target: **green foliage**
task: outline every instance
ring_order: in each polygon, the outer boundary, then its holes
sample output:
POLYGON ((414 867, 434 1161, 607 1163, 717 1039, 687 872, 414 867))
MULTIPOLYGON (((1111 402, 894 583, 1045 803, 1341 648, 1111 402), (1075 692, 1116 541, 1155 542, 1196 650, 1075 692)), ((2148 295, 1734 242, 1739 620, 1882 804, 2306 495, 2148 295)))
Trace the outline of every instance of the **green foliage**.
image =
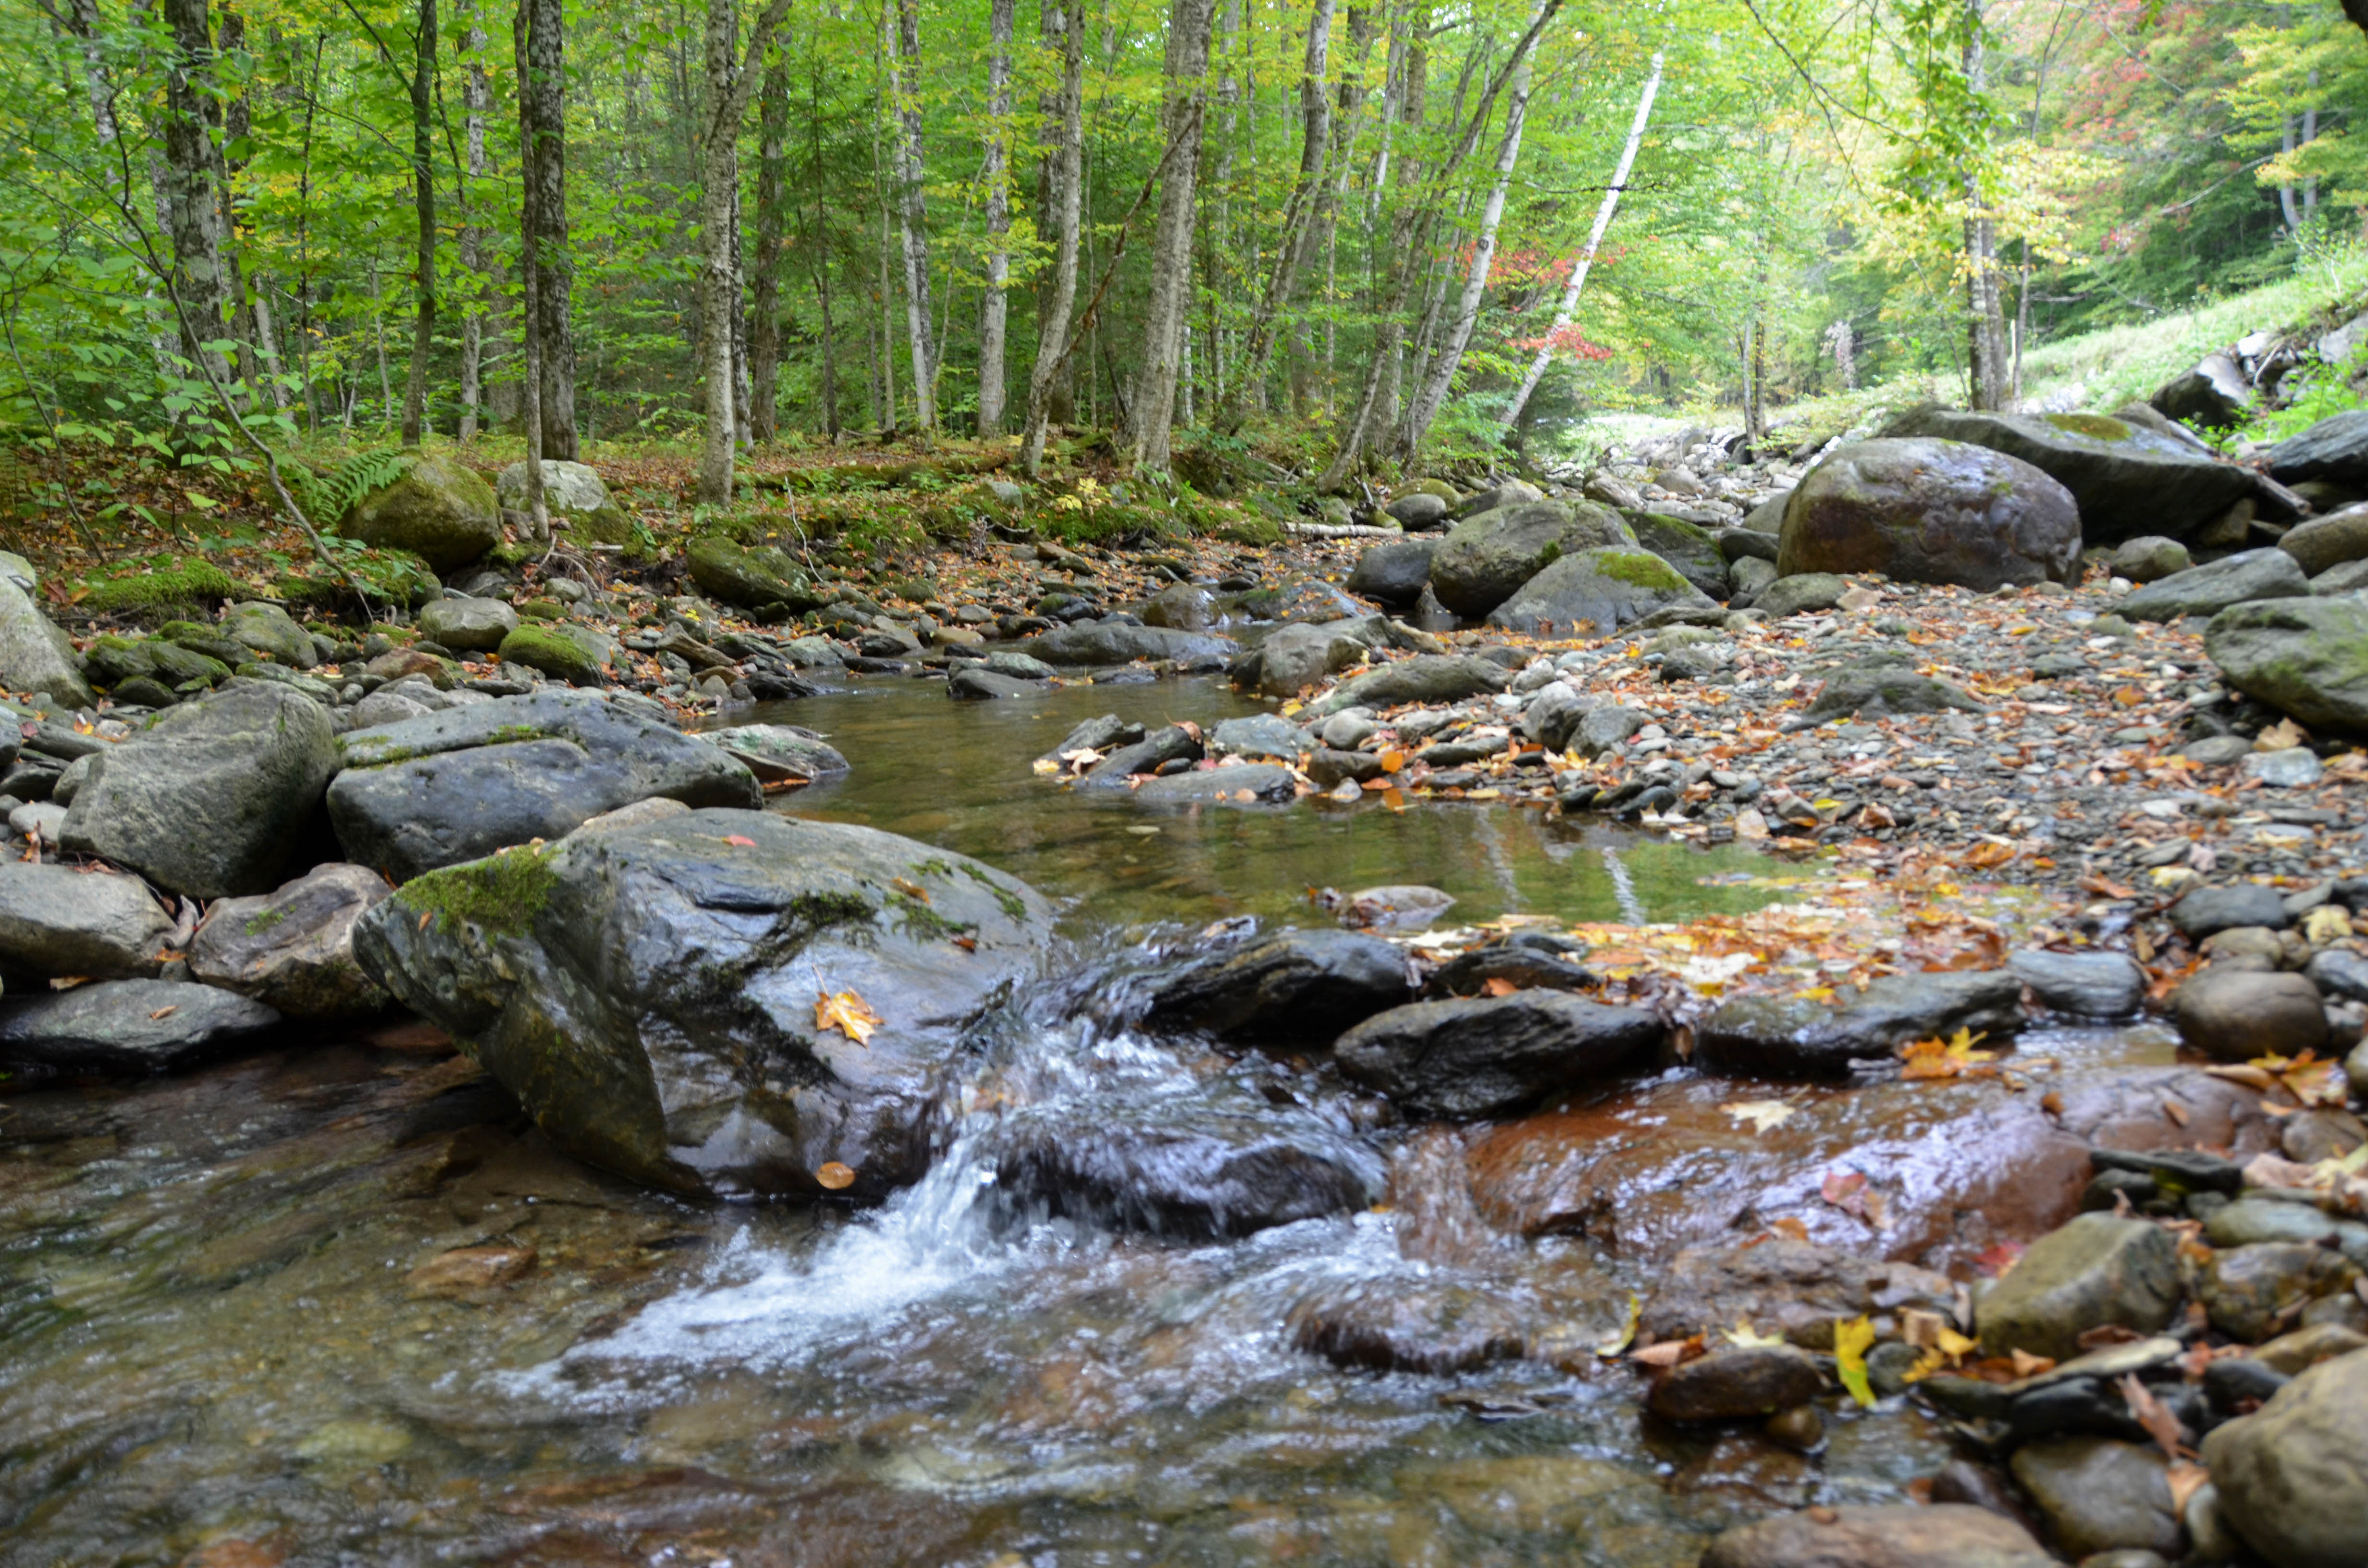
POLYGON ((281 464, 282 478, 317 528, 326 530, 364 497, 396 482, 408 472, 415 455, 397 449, 357 452, 324 473, 301 461, 281 464))

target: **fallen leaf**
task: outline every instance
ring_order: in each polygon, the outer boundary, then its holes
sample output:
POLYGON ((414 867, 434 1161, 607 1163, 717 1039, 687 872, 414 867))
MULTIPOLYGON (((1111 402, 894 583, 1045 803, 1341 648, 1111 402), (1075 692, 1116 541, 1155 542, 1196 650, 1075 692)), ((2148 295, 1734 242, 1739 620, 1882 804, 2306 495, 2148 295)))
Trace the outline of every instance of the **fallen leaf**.
POLYGON ((2029 1378, 2052 1369, 2056 1364, 2054 1358, 2014 1348, 2009 1353, 2018 1378, 2029 1378))
POLYGON ((891 886, 893 890, 925 904, 929 903, 931 900, 926 889, 909 879, 901 876, 891 879, 891 886))
POLYGON ((1988 869, 2001 866, 2013 859, 2019 852, 2016 846, 1993 839, 1986 839, 1975 845, 1967 857, 1968 863, 1976 869, 1988 869))
POLYGON ((1618 1358, 1633 1341, 1636 1328, 1641 1319, 1642 1297, 1633 1291, 1629 1296, 1621 1327, 1597 1343, 1594 1348, 1597 1357, 1607 1359, 1618 1358))
POLYGON ((1782 1101, 1762 1100, 1722 1104, 1720 1109, 1731 1117, 1751 1125, 1755 1132, 1763 1133, 1785 1122, 1796 1114, 1796 1108, 1782 1101))
POLYGON ((1759 1334, 1746 1320, 1738 1319, 1733 1327, 1724 1331, 1724 1337, 1734 1346, 1745 1348, 1783 1346, 1787 1342, 1781 1336, 1759 1334))
POLYGON ((2254 750, 2266 753, 2296 748, 2304 744, 2306 734, 2290 717, 2261 731, 2254 743, 2254 750))
POLYGON ((1483 988, 1489 997, 1502 997, 1513 994, 1520 988, 1510 980, 1501 976, 1488 978, 1483 988))
POLYGON ((169 1005, 151 1012, 148 1016, 151 1021, 160 1020, 177 1011, 177 1005, 169 1005))
POLYGON ((831 1161, 822 1165, 814 1173, 818 1184, 826 1189, 835 1191, 846 1188, 855 1181, 857 1174, 852 1168, 840 1162, 831 1161))
POLYGON ((1643 1365, 1658 1368, 1672 1367, 1701 1353, 1702 1348, 1702 1336, 1697 1335, 1686 1339, 1663 1341, 1630 1352, 1629 1359, 1643 1365))
POLYGON ((1819 1194, 1825 1202, 1855 1215, 1864 1216, 1864 1201, 1862 1194, 1868 1180, 1863 1175, 1856 1172, 1828 1172, 1822 1181, 1819 1194))
POLYGON ((2009 1272, 2019 1260, 2024 1250, 2024 1244, 2012 1242, 2002 1242, 1975 1256, 1973 1261, 1985 1277, 1992 1278, 2001 1278, 2009 1272))
POLYGON ((1783 1217, 1771 1221, 1770 1229, 1794 1241, 1806 1242, 1809 1238, 1809 1232, 1804 1222, 1794 1217, 1783 1217))
POLYGON ((1869 1380, 1864 1354, 1875 1344, 1875 1330, 1868 1318, 1862 1315, 1847 1321, 1838 1320, 1835 1324, 1834 1338, 1838 1376, 1853 1399, 1863 1407, 1871 1408, 1877 1403, 1869 1380))
POLYGON ((855 992, 847 991, 835 994, 818 993, 815 1007, 815 1028, 818 1034, 837 1027, 852 1042, 868 1046, 868 1040, 884 1021, 855 992))
POLYGON ((743 835, 734 835, 723 837, 722 842, 727 846, 738 847, 756 847, 756 840, 743 835))
POLYGON ((2165 1476, 2172 1503, 2172 1516, 2184 1518, 2188 1503, 2200 1489, 2210 1481, 2210 1473, 2204 1467, 2192 1461, 2182 1460, 2170 1466, 2165 1476))
POLYGON ((2140 1383, 2135 1374, 2127 1374, 2119 1380, 2119 1388, 2133 1417, 2163 1451, 2167 1460, 2175 1462, 2189 1455, 2184 1447, 2185 1429, 2179 1420, 2152 1392, 2140 1383))

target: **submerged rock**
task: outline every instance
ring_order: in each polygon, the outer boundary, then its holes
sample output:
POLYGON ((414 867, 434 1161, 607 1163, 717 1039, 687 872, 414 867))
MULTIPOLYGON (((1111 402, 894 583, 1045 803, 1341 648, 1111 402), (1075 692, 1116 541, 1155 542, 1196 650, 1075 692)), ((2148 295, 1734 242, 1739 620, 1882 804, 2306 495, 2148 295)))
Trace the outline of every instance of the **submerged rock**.
POLYGON ((1637 1330, 1642 1340, 1654 1342, 1730 1329, 1739 1323, 1812 1349, 1831 1349, 1835 1321, 1914 1309, 1945 1314, 1952 1311, 1953 1291, 1948 1277, 1909 1265, 1863 1257, 1832 1247, 1775 1236, 1750 1245, 1688 1248, 1657 1274, 1656 1289, 1644 1306, 1637 1330))
POLYGON ((415 880, 363 918, 355 943, 362 966, 402 1002, 442 1026, 526 1105, 546 1134, 572 1154, 649 1184, 689 1192, 878 1199, 925 1171, 946 1075, 962 1047, 963 1027, 1030 971, 1051 934, 1052 909, 1033 890, 967 858, 873 829, 712 808, 448 868, 415 880), (818 1003, 838 997, 826 1028, 818 1003))
POLYGON ((1682 1421, 1728 1421, 1765 1415, 1811 1401, 1825 1390, 1825 1379, 1817 1362, 1804 1351, 1787 1345, 1725 1347, 1680 1364, 1656 1379, 1646 1399, 1649 1409, 1665 1418, 1682 1421))
POLYGON ((1703 1551, 1698 1568, 2052 1568, 2055 1561, 2015 1521, 1976 1506, 1944 1503, 1929 1506, 1841 1506, 1781 1515, 1728 1529, 1714 1539, 1703 1551))
POLYGON ((255 1040, 280 1023, 279 1015, 267 1006, 211 986, 154 980, 100 981, 63 992, 0 1002, 0 1060, 28 1062, 66 1071, 136 1074, 186 1067, 255 1040))

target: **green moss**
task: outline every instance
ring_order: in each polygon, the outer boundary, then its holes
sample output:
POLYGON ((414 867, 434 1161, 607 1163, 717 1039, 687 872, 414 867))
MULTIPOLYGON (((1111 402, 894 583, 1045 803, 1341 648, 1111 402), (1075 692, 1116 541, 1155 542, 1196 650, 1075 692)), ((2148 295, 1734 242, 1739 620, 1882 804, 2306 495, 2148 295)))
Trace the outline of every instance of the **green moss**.
POLYGON ((2065 432, 2103 441, 2119 442, 2130 439, 2133 433, 2131 426, 2124 422, 2106 415, 2073 413, 2069 414, 2051 414, 2043 416, 2047 423, 2065 432))
POLYGON ((244 925, 245 933, 251 937, 260 937, 275 927, 284 920, 288 912, 285 906, 265 908, 249 918, 244 925))
POLYGON ((1597 553, 1593 562, 1594 570, 1600 575, 1643 589, 1667 591, 1686 587, 1686 579, 1660 558, 1647 552, 1607 550, 1597 553))
POLYGON ((395 902, 416 915, 428 915, 431 925, 457 924, 473 926, 489 936, 523 936, 531 928, 558 881, 549 863, 555 846, 513 847, 483 859, 428 872, 404 884, 394 895, 395 902))
POLYGON ((596 685, 601 680, 600 669, 589 653, 567 636, 537 624, 522 624, 505 637, 497 653, 501 662, 519 664, 576 685, 596 685))
MULTIPOLYGON (((339 562, 374 601, 416 609, 438 586, 438 579, 422 558, 407 551, 386 549, 352 549, 339 551, 339 562)), ((274 587, 293 612, 320 614, 357 611, 350 590, 340 576, 325 565, 314 562, 303 573, 285 574, 276 580, 274 587)))
POLYGON ((1029 914, 1025 900, 1000 885, 990 876, 974 864, 965 864, 962 869, 972 880, 988 890, 996 899, 1003 911, 1015 921, 1024 921, 1029 914))
POLYGON ((875 916, 874 906, 860 894, 822 892, 801 894, 790 903, 788 912, 794 921, 810 931, 817 931, 841 925, 871 922, 875 916))
POLYGON ((913 864, 912 868, 916 875, 937 875, 942 877, 951 877, 953 873, 952 867, 941 858, 932 858, 913 864))
POLYGON ((1272 519, 1258 516, 1244 516, 1212 529, 1212 536, 1221 540, 1247 547, 1273 547, 1282 543, 1285 536, 1281 524, 1272 519))
POLYGON ((166 556, 134 564, 131 570, 91 583, 79 603, 82 609, 94 614, 168 614, 174 610, 207 609, 222 599, 245 597, 246 591, 223 570, 202 559, 166 556))
POLYGON ((950 921, 924 903, 898 891, 891 894, 886 903, 900 917, 902 933, 925 939, 943 939, 966 933, 973 927, 950 921))

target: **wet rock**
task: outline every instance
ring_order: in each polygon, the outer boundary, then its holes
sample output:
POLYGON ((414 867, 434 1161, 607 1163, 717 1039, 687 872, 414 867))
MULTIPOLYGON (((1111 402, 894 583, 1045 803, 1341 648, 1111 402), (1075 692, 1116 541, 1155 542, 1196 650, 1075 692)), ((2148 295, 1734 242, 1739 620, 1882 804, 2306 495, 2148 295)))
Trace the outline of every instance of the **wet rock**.
POLYGON ((200 899, 260 892, 277 885, 292 850, 313 819, 336 761, 330 719, 323 707, 287 688, 240 678, 213 693, 165 710, 139 733, 90 759, 88 775, 67 813, 61 838, 65 846, 139 871, 166 890, 200 899))
POLYGON ((1468 997, 1486 994, 1491 982, 1502 982, 1521 990, 1541 989, 1582 993, 1592 991, 1601 982, 1577 959, 1537 947, 1508 942, 1494 944, 1459 955, 1432 972, 1425 987, 1430 995, 1468 997))
POLYGON ((423 607, 417 619, 422 636, 457 653, 495 651, 519 624, 516 611, 500 600, 450 596, 423 607))
POLYGON ((1415 702, 1452 702, 1504 690, 1511 678, 1500 665, 1476 656, 1420 654, 1381 665, 1349 679, 1308 710, 1309 718, 1322 718, 1351 707, 1378 709, 1415 702))
POLYGON ((2009 970, 1980 972, 1908 973, 1880 977, 1855 998, 1832 1006, 1809 998, 1754 994, 1724 1002, 1697 1023, 1696 1061, 1711 1070, 1782 1077, 1817 1077, 1847 1074, 1853 1062, 1887 1059, 1896 1046, 1908 1040, 1952 1035, 1959 1028, 1999 1037, 2021 1028, 2021 980, 2009 970))
POLYGON ((2303 975, 2288 972, 2264 972, 2215 963, 2187 978, 2170 996, 2171 1010, 2183 1040, 2224 1062, 2241 1062, 2267 1054, 2291 1055, 2324 1046, 2328 1032, 2323 1003, 2316 987, 2303 975))
POLYGON ((1806 572, 1787 576, 1782 574, 1758 596, 1753 608, 1764 611, 1770 619, 1781 619, 1793 615, 1836 609, 1849 586, 1843 578, 1832 573, 1806 572))
POLYGON ((966 666, 954 672, 948 681, 948 696, 954 700, 986 700, 1042 697, 1047 688, 1043 683, 996 673, 988 669, 966 666))
POLYGON ((1776 1236, 1747 1247, 1731 1245, 1686 1249, 1656 1274, 1655 1290, 1643 1307, 1637 1335, 1647 1343, 1722 1331, 1742 1323, 1810 1349, 1830 1350, 1835 1321, 1918 1309, 1946 1316, 1953 1312, 1954 1288, 1945 1276, 1907 1264, 1859 1256, 1838 1248, 1776 1236))
POLYGON ((2110 952, 2060 953, 2039 949, 2027 949, 2009 955, 2008 967, 2032 991, 2042 1004, 2054 1011, 2084 1017, 2118 1018, 2135 1016, 2143 1007, 2149 982, 2146 971, 2127 955, 2110 952))
POLYGON ((722 747, 756 771, 761 780, 784 774, 813 779, 846 773, 850 766, 845 756, 812 731, 786 724, 751 724, 695 733, 693 739, 722 747))
POLYGON ((1715 603, 1661 558, 1634 546, 1590 549, 1563 554, 1521 584, 1486 617, 1486 625, 1509 631, 1556 636, 1604 635, 1670 607, 1713 608, 1715 603))
POLYGON ((1984 591, 2009 585, 2070 581, 2076 574, 2081 542, 2080 516, 2068 491, 2030 463, 1982 447, 1950 440, 1910 438, 1860 441, 1836 449, 1804 477, 1784 511, 1779 573, 1879 573, 1897 582, 1956 585, 1984 591))
POLYGON ((1445 1377, 1521 1357, 1524 1350, 1524 1315, 1494 1290, 1442 1279, 1410 1281, 1393 1279, 1353 1282, 1319 1290, 1292 1306, 1285 1324, 1296 1347, 1338 1365, 1445 1377))
POLYGON ((1634 536, 1617 514, 1589 502, 1571 506, 1551 501, 1534 501, 1471 516, 1446 533, 1430 559, 1429 585, 1441 606, 1468 620, 1488 616, 1547 567, 1565 556, 1601 547, 1634 548, 1634 536))
POLYGON ((1297 798, 1298 779, 1291 767, 1272 763, 1253 763, 1209 769, 1194 769, 1144 780, 1133 790, 1133 799, 1145 804, 1178 806, 1201 804, 1288 804, 1297 798))
POLYGON ((2294 557, 2306 574, 2315 579, 2336 567, 2368 559, 2368 505, 2356 505, 2296 525, 2279 540, 2278 549, 2294 557))
POLYGON ((1643 1009, 1611 1007, 1558 992, 1531 991, 1502 997, 1413 1003, 1370 1017, 1337 1040, 1334 1051, 1345 1075, 1383 1094, 1411 1115, 1469 1119, 1518 1109, 1545 1096, 1597 1080, 1652 1048, 1667 1032, 1657 1017, 1643 1009))
POLYGON ((1045 759, 1058 761, 1064 754, 1085 750, 1103 752, 1137 744, 1145 738, 1144 727, 1140 723, 1121 719, 1117 714, 1107 714, 1080 722, 1051 751, 1044 754, 1045 759))
POLYGON ((336 744, 346 765, 327 791, 330 818, 348 859, 400 881, 537 838, 558 839, 586 819, 642 799, 665 796, 693 806, 757 806, 763 796, 748 767, 727 754, 592 694, 547 690, 472 705, 343 735, 336 744))
POLYGON ((2253 926, 2283 927, 2290 919, 2278 891, 2261 884, 2247 881, 2194 889, 2173 904, 2169 914, 2172 923, 2189 940, 2197 942, 2226 928, 2253 926))
POLYGON ((2183 1538, 2167 1479, 2167 1461, 2158 1449, 2094 1437, 2074 1437, 2027 1443, 2013 1455, 2010 1468, 2043 1514, 2050 1539, 2068 1557, 2079 1559, 2108 1551, 2141 1549, 2172 1558, 2180 1554, 2183 1538))
POLYGON ((2321 1324, 2306 1327, 2283 1335, 2257 1348, 2252 1355, 2260 1363, 2290 1378, 2321 1363, 2368 1349, 2368 1335, 2335 1325, 2321 1324))
POLYGON ((2248 469, 2216 460, 2190 442, 2112 417, 2084 414, 2031 415, 1981 414, 1925 406, 1901 415, 1879 433, 1884 437, 1920 436, 1973 442, 2020 459, 2046 472, 2067 490, 2077 503, 2087 544, 2112 544, 2146 534, 2192 540, 2241 500, 2255 500, 2268 517, 2292 517, 2292 502, 2248 469))
POLYGON ((493 487, 457 460, 438 455, 410 456, 397 478, 358 499, 338 520, 336 532, 375 549, 407 551, 423 558, 430 568, 442 574, 467 565, 502 542, 498 502, 493 487))
POLYGON ((1361 663, 1369 653, 1366 643, 1342 631, 1330 626, 1294 624, 1280 628, 1256 648, 1232 660, 1228 674, 1235 687, 1274 697, 1295 697, 1322 683, 1326 676, 1361 663))
POLYGON ((1349 592, 1378 601, 1395 611, 1412 610, 1429 581, 1431 561, 1439 542, 1432 540, 1393 540, 1375 545, 1364 552, 1344 584, 1349 592))
POLYGON ((1242 612, 1257 619, 1303 623, 1328 623, 1367 617, 1368 608, 1328 582, 1302 577, 1273 588, 1263 588, 1242 594, 1235 602, 1242 612))
POLYGON ((1315 928, 1287 931, 1198 962, 1161 983, 1152 993, 1146 1017, 1155 1024, 1201 1028, 1224 1038, 1286 1042, 1304 1046, 1325 1043, 1362 1020, 1404 1003, 1412 992, 1404 954, 1395 946, 1378 937, 1348 931, 1315 928))
POLYGON ((1163 590, 1144 604, 1140 611, 1144 625, 1193 632, 1206 631, 1221 619, 1215 593, 1195 583, 1178 583, 1163 590))
POLYGON ((1053 665, 1064 667, 1125 664, 1136 661, 1181 660, 1199 658, 1228 658, 1240 652, 1240 645, 1230 638, 1142 625, 1100 623, 1067 625, 1024 642, 1019 651, 1053 665))
POLYGON ((2218 1249, 2198 1280, 2197 1293, 2216 1329, 2243 1343, 2260 1343, 2294 1325, 2309 1301, 2349 1289, 2362 1277, 2359 1267, 2330 1248, 2299 1242, 2267 1242, 2218 1249))
POLYGON ((0 967, 12 983, 70 976, 108 980, 154 977, 160 971, 162 951, 169 946, 176 925, 139 877, 85 874, 70 866, 0 859, 0 967))
POLYGON ((997 1187, 1006 1203, 1110 1228, 1195 1241, 1241 1237, 1270 1227, 1366 1208, 1380 1187, 1383 1167, 1378 1156, 1313 1119, 1149 1103, 1141 1106, 1097 1105, 1093 1121, 1022 1115, 1001 1135, 996 1153, 997 1187))
POLYGON ((2216 1423, 2255 1411, 2291 1380, 2291 1374, 2280 1370, 2253 1357, 2216 1358, 2203 1369, 2203 1384, 2205 1399, 2216 1423))
POLYGON ((1258 714, 1220 722, 1210 733, 1208 748, 1213 755, 1276 758, 1293 762, 1315 744, 1312 737, 1298 726, 1276 714, 1258 714))
POLYGON ((403 1282, 412 1297, 479 1301, 530 1273, 539 1258, 535 1248, 529 1245, 495 1245, 450 1248, 407 1272, 403 1282))
POLYGON ((1128 779, 1136 775, 1153 773, 1169 761, 1201 761, 1204 750, 1199 738, 1180 725, 1168 725, 1109 752, 1078 783, 1078 788, 1087 790, 1129 789, 1128 779))
POLYGON ((2155 581, 2128 594, 2115 608, 2132 621, 2169 621, 2184 616, 2210 618, 2233 606, 2264 600, 2310 597, 2307 575, 2293 556, 2273 547, 2239 552, 2155 581))
POLYGON ((1944 1503, 1927 1506, 1908 1505, 1824 1506, 1777 1516, 1731 1528, 1713 1540, 1701 1557, 1699 1568, 2051 1568, 2054 1561, 2017 1523, 1975 1506, 1944 1503))
POLYGON ((824 607, 829 591, 814 583, 801 562, 787 552, 769 546, 746 547, 727 538, 709 536, 690 540, 684 551, 685 565, 693 583, 714 600, 763 615, 778 617, 803 613, 824 607))
POLYGON ((2018 1349, 2064 1361, 2079 1354, 2079 1335, 2109 1323, 2151 1335, 2167 1326, 2180 1298, 2174 1244, 2169 1233, 2148 1222, 2086 1213, 2032 1244, 2013 1267, 1976 1301, 1976 1325, 1987 1352, 1998 1356, 2018 1349))
POLYGON ((1813 1400, 1825 1391, 1825 1378, 1816 1361, 1805 1352, 1789 1346, 1725 1347, 1674 1367, 1654 1382, 1646 1400, 1648 1408, 1664 1418, 1683 1421, 1724 1421, 1767 1415, 1813 1400))
POLYGON ((2361 1560, 2362 1519, 2368 1519, 2368 1351, 2356 1351, 2300 1373, 2257 1413, 2217 1427, 2203 1439, 2202 1454, 2216 1489, 2219 1510, 2244 1540, 2278 1568, 2353 1568, 2361 1560))
POLYGON ((360 1016, 386 1007, 389 996, 360 969, 353 951, 353 929, 362 915, 393 891, 379 874, 358 865, 326 864, 266 895, 216 901, 188 948, 189 971, 196 980, 261 1001, 290 1018, 320 1019, 360 1016))
POLYGON ((700 810, 642 826, 520 849, 420 876, 363 917, 355 937, 361 966, 401 1001, 450 1032, 528 1108, 545 1134, 573 1155, 651 1185, 689 1192, 813 1197, 841 1188, 817 1173, 833 1162, 855 1173, 844 1195, 874 1201, 927 1169, 942 1093, 967 1023, 1031 970, 1051 932, 1052 909, 1033 890, 961 856, 871 829, 752 811, 700 810), (850 995, 880 1021, 864 1041, 818 1019, 820 995, 850 995))
POLYGON ((2355 594, 2238 605, 2215 616, 2205 631, 2205 650, 2229 686, 2285 712, 2309 727, 2351 734, 2368 733, 2368 601, 2355 594))
POLYGON ((1319 748, 1310 755, 1304 770, 1308 778, 1321 790, 1331 790, 1347 780, 1360 784, 1381 777, 1384 771, 1381 756, 1373 753, 1319 748))
POLYGON ((148 979, 100 981, 63 992, 0 1002, 0 1059, 36 1063, 71 1072, 135 1074, 182 1068, 253 1041, 279 1024, 279 1016, 266 1006, 211 986, 148 979))

